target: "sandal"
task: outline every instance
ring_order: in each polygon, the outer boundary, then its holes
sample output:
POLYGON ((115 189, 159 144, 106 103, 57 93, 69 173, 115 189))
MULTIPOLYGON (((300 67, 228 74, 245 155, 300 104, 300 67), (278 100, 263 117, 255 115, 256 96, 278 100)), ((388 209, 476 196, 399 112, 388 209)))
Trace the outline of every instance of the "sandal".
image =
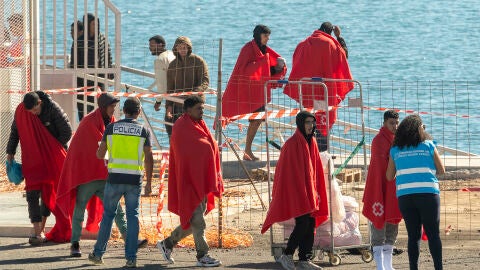
POLYGON ((253 153, 251 156, 246 153, 244 153, 243 160, 248 161, 257 161, 260 159, 257 157, 253 156, 253 153))

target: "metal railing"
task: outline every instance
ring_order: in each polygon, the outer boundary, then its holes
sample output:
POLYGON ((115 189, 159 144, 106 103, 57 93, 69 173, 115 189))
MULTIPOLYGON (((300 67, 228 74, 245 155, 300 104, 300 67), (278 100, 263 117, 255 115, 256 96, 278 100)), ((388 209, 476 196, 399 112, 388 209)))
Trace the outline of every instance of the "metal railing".
MULTIPOLYGON (((92 1, 84 0, 63 1, 41 0, 39 14, 33 13, 32 26, 41 30, 39 35, 41 53, 38 59, 42 74, 50 75, 69 74, 74 78, 81 77, 85 81, 93 81, 97 84, 102 83, 108 86, 114 86, 115 91, 132 91, 140 93, 152 93, 155 86, 154 81, 147 87, 142 87, 122 82, 121 77, 122 72, 154 80, 154 74, 143 70, 121 65, 121 13, 109 0, 95 0, 92 6, 92 1), (87 67, 79 68, 73 63, 74 68, 67 68, 70 62, 68 40, 68 36, 70 24, 69 20, 76 21, 88 12, 93 13, 100 21, 95 21, 95 41, 98 41, 98 32, 104 32, 107 41, 113 35, 114 66, 110 68, 96 66, 91 68, 87 67), (110 80, 97 75, 104 73, 115 73, 115 80, 110 80), (109 21, 110 13, 114 14, 114 28, 111 32, 112 25, 109 21), (98 24, 103 25, 103 31, 99 30, 98 24), (103 3, 104 11, 98 5, 103 3), (53 10, 53 14, 48 14, 49 10, 53 10), (62 39, 61 43, 56 39, 62 39)), ((144 117, 153 130, 164 132, 162 125, 169 124, 155 116, 150 116, 143 113, 144 117)), ((292 125, 271 120, 271 124, 274 129, 273 135, 283 141, 282 131, 292 129, 292 125)), ((475 156, 475 154, 449 147, 438 145, 440 153, 458 156, 475 156)), ((338 119, 335 125, 358 130, 363 127, 338 119)), ((207 104, 206 109, 209 113, 206 117, 212 118, 218 113, 215 104, 207 104)), ((359 142, 346 140, 338 136, 332 136, 332 140, 346 144, 354 144, 359 142)), ((378 129, 365 127, 365 134, 373 135, 377 133, 378 129)), ((219 82, 216 88, 221 89, 221 61, 218 61, 219 82)), ((95 62, 98 62, 98 42, 95 42, 95 62)), ((263 143, 254 143, 254 147, 265 150, 263 143)), ((178 98, 168 97, 164 99, 180 102, 184 101, 178 98)), ((143 99, 142 101, 149 104, 154 104, 152 99, 143 99)), ((240 144, 244 142, 244 138, 239 138, 235 141, 240 144)), ((270 104, 270 108, 279 108, 280 105, 270 104)), ((365 149, 370 151, 370 145, 365 143, 365 149)), ((73 42, 74 52, 77 48, 77 43, 73 42)), ((73 35, 79 34, 74 26, 73 35)), ((161 149, 158 139, 155 143, 161 149)), ((105 53, 105 62, 109 61, 105 53)), ((216 103, 221 102, 220 95, 216 103)), ((87 61, 86 52, 83 60, 87 61)), ((88 29, 84 30, 88 35, 88 29)), ((88 41, 84 36, 84 42, 88 41)), ((88 49, 84 48, 84 53, 88 49)), ((79 59, 74 59, 75 63, 79 59)))
MULTIPOLYGON (((72 2, 62 1, 42 0, 40 3, 40 10, 33 14, 32 24, 34 29, 39 29, 40 34, 38 39, 40 51, 39 59, 40 71, 41 74, 71 74, 76 78, 84 78, 84 85, 90 77, 86 76, 93 74, 94 84, 107 82, 97 74, 115 74, 116 80, 110 82, 107 86, 113 86, 118 90, 120 81, 121 50, 116 48, 121 48, 121 12, 108 0, 95 0, 92 6, 92 1, 84 0, 75 0, 72 2), (95 25, 93 56, 94 63, 89 63, 89 46, 83 46, 83 57, 82 62, 85 64, 80 64, 80 59, 74 58, 70 63, 70 52, 72 48, 75 53, 79 50, 78 46, 77 37, 81 38, 77 28, 77 21, 82 21, 82 17, 86 17, 88 13, 92 14, 98 19, 93 21, 95 25), (105 38, 104 49, 105 52, 103 56, 99 55, 99 46, 103 46, 99 42, 100 34, 105 38), (111 15, 113 13, 114 21, 114 27, 109 23, 111 15), (108 50, 113 51, 113 61, 109 59, 108 50), (73 37, 72 47, 69 47, 67 42, 73 37), (73 23, 73 30, 71 38, 69 37, 72 21, 73 23), (104 10, 99 7, 100 1, 103 6, 104 10), (105 66, 98 66, 103 62, 105 66), (109 31, 112 27, 114 31, 109 31), (104 57, 104 59, 99 59, 99 57, 104 57), (99 30, 103 27, 103 31, 99 30)), ((83 40, 78 40, 88 45, 89 26, 84 25, 84 29, 83 40)))

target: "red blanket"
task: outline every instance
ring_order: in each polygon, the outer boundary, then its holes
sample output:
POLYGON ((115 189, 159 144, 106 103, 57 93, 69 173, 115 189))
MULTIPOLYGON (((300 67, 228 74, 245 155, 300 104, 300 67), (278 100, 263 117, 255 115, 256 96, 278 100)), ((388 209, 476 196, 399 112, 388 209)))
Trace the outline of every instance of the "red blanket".
POLYGON ((389 158, 389 151, 392 145, 394 137, 394 134, 384 127, 382 127, 378 135, 374 137, 371 147, 371 157, 363 199, 363 203, 364 203, 362 212, 365 217, 370 220, 377 229, 383 229, 385 222, 397 224, 401 221, 402 217, 398 205, 398 201, 396 197, 396 188, 395 181, 388 181, 386 178, 386 174, 389 158))
MULTIPOLYGON (((61 223, 65 221, 60 218, 57 218, 60 214, 55 206, 56 192, 61 170, 66 156, 66 151, 60 143, 48 131, 37 116, 27 111, 24 107, 23 103, 18 105, 15 114, 15 119, 21 144, 22 158, 22 171, 25 178, 26 190, 41 190, 41 199, 56 217, 56 223, 61 223)), ((49 237, 50 233, 46 235, 49 240, 57 241, 49 237)))
POLYGON ((190 226, 190 220, 194 211, 205 198, 207 198, 207 213, 212 210, 215 206, 214 196, 220 197, 224 190, 221 172, 219 151, 217 143, 212 136, 204 121, 195 121, 188 115, 184 113, 175 123, 173 127, 170 143, 169 168, 168 181, 168 210, 176 214, 180 217, 180 222, 183 229, 188 229, 190 226))
MULTIPOLYGON (((222 97, 222 116, 229 117, 247 113, 251 113, 265 105, 265 98, 264 83, 268 80, 278 80, 283 78, 287 70, 286 65, 282 72, 270 75, 270 67, 277 65, 277 59, 280 55, 267 46, 266 54, 263 54, 254 40, 244 45, 240 52, 235 66, 231 75, 224 93, 222 97)), ((272 84, 268 86, 267 98, 270 103, 270 89, 276 85, 272 84)))
MULTIPOLYGON (((305 78, 318 77, 336 79, 352 79, 345 52, 336 39, 322 31, 316 30, 312 35, 298 44, 293 55, 292 70, 289 77, 289 81, 296 81, 305 78)), ((327 82, 328 94, 328 102, 329 106, 336 106, 343 100, 349 91, 354 87, 354 83, 327 82)), ((311 108, 314 100, 324 100, 324 89, 320 86, 302 86, 302 104, 304 107, 311 108)), ((290 84, 284 89, 284 93, 299 102, 299 94, 298 85, 294 84, 290 84)), ((318 113, 316 117, 317 121, 317 129, 326 135, 326 128, 325 113, 318 113)), ((328 127, 330 130, 336 119, 336 109, 329 112, 329 123, 328 127)))
POLYGON ((310 213, 316 220, 317 227, 328 219, 328 206, 326 188, 322 163, 320 158, 316 140, 312 138, 310 146, 301 132, 297 129, 293 136, 286 141, 281 150, 280 156, 276 167, 273 184, 272 199, 261 233, 265 232, 275 223, 280 222, 303 215, 310 213))
MULTIPOLYGON (((104 123, 100 109, 97 109, 83 118, 71 141, 62 171, 59 185, 57 191, 57 198, 56 203, 64 219, 68 222, 69 226, 62 228, 56 226, 51 230, 58 233, 58 238, 62 234, 64 238, 68 240, 71 235, 71 222, 76 199, 76 188, 80 185, 88 183, 94 180, 106 179, 108 175, 108 171, 103 160, 96 158, 96 151, 98 148, 98 143, 101 139, 105 128, 104 123)), ((93 196, 87 207, 89 216, 86 226, 87 230, 94 232, 98 231, 98 225, 101 220, 103 211, 103 205, 99 197, 93 196)), ((112 116, 111 123, 116 120, 112 116)))

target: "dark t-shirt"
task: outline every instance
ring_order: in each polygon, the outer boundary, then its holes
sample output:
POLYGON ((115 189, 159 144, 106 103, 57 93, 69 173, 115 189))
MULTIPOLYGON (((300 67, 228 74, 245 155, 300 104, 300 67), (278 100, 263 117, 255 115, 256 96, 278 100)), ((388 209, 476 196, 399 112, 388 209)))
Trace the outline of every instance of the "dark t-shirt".
MULTIPOLYGON (((107 141, 107 135, 120 134, 130 136, 135 136, 145 138, 144 146, 151 146, 151 135, 149 130, 144 127, 144 126, 134 119, 126 118, 110 124, 107 126, 102 139, 103 143, 107 141)), ((138 175, 119 173, 112 173, 110 171, 108 176, 107 181, 112 184, 124 184, 141 185, 142 179, 142 175, 138 175)))

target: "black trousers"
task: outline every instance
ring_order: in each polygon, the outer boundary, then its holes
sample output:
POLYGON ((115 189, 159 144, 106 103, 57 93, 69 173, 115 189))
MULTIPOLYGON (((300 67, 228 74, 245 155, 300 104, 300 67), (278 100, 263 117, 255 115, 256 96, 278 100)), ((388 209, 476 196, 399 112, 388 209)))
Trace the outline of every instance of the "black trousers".
POLYGON ((304 261, 310 260, 313 254, 312 252, 314 240, 315 220, 310 214, 306 214, 295 218, 295 225, 294 229, 291 234, 287 243, 287 247, 284 253, 287 255, 293 255, 297 247, 299 248, 298 257, 299 255, 299 260, 304 261))
POLYGON ((443 269, 442 260, 442 244, 439 231, 440 219, 440 197, 438 194, 428 193, 419 193, 400 196, 398 199, 399 207, 404 219, 408 235, 408 253, 410 269, 413 270, 418 270, 418 262, 420 250, 420 245, 422 230, 422 225, 427 236, 429 248, 434 264, 435 270, 439 270, 443 269))
POLYGON ((39 190, 32 190, 26 192, 26 196, 28 207, 29 216, 31 223, 37 222, 41 222, 42 221, 42 217, 46 217, 50 216, 50 211, 41 199, 41 191, 39 190))
MULTIPOLYGON (((172 112, 173 118, 171 119, 167 119, 165 115, 165 120, 166 122, 175 123, 178 118, 182 115, 184 111, 183 108, 183 104, 178 103, 174 103, 172 108, 172 112)), ((169 138, 170 138, 172 131, 173 127, 174 126, 165 124, 165 127, 169 138)))
MULTIPOLYGON (((90 103, 94 104, 96 99, 92 96, 81 95, 77 95, 77 107, 79 122, 82 120, 85 115, 91 112, 95 109, 95 105, 87 105, 87 110, 85 113, 84 108, 84 103, 88 101, 90 103)), ((83 87, 84 85, 84 79, 82 78, 77 78, 77 87, 83 87)), ((103 83, 98 83, 98 87, 103 91, 101 92, 105 91, 105 87, 103 83)), ((87 81, 87 86, 94 86, 96 82, 88 80, 87 81)), ((97 89, 89 89, 87 92, 97 91, 97 89)))

